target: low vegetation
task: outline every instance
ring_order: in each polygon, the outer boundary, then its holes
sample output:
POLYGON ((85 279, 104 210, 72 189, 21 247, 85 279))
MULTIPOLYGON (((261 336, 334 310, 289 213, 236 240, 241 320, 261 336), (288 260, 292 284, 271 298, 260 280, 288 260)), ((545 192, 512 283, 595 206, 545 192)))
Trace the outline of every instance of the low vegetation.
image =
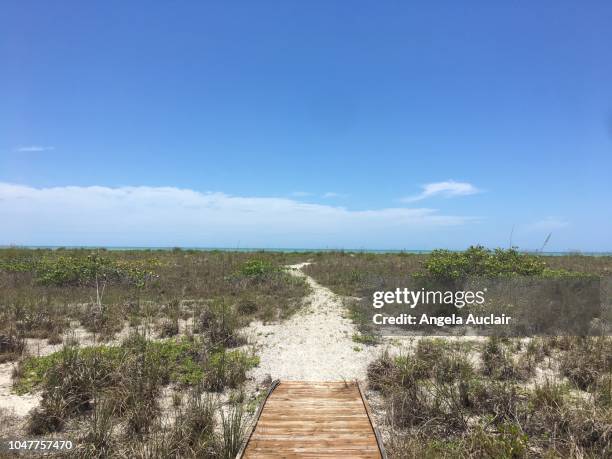
POLYGON ((244 395, 248 371, 260 362, 240 331, 252 320, 276 320, 291 315, 300 305, 309 288, 303 280, 287 272, 283 265, 303 260, 303 255, 260 253, 181 251, 31 250, 12 248, 0 250, 0 363, 14 361, 13 389, 16 394, 40 394, 41 404, 30 413, 20 435, 50 438, 59 435, 72 439, 77 448, 72 454, 76 457, 190 457, 220 458, 234 457, 243 439, 247 418, 257 394, 244 395), (38 355, 42 340, 62 345, 38 355), (27 341, 33 339, 37 346, 28 350, 27 341), (79 342, 84 335, 90 336, 85 344, 79 342))
POLYGON ((60 351, 42 357, 28 357, 22 361, 18 370, 15 386, 16 393, 27 393, 39 387, 56 387, 49 377, 51 369, 60 371, 60 374, 69 375, 76 373, 83 377, 90 378, 98 386, 113 386, 117 381, 112 377, 123 374, 135 359, 140 359, 148 368, 158 368, 159 384, 166 385, 172 383, 191 386, 198 384, 211 391, 223 391, 226 387, 237 388, 244 382, 246 370, 258 364, 258 358, 241 350, 228 350, 222 346, 208 347, 207 342, 195 336, 157 341, 149 340, 137 333, 126 339, 120 346, 94 346, 88 347, 66 346, 60 351), (87 375, 86 371, 92 371, 93 375, 87 375))
POLYGON ((273 320, 290 315, 298 308, 307 290, 306 282, 280 269, 285 264, 303 259, 303 255, 291 254, 183 251, 117 251, 77 249, 35 250, 13 248, 0 250, 0 289, 2 296, 0 313, 1 335, 19 338, 48 338, 57 343, 73 321, 109 340, 122 329, 125 321, 136 326, 145 318, 158 320, 165 336, 174 336, 177 332, 178 319, 191 316, 210 301, 223 302, 234 308, 245 323, 252 319, 273 320))
MULTIPOLYGON (((73 457, 181 457, 234 458, 243 439, 248 416, 255 410, 263 392, 247 386, 247 373, 260 361, 241 330, 253 320, 269 321, 286 318, 299 308, 308 292, 307 282, 283 269, 285 265, 310 260, 306 273, 345 298, 350 316, 359 328, 352 337, 355 354, 382 341, 369 325, 361 300, 373 290, 392 289, 400 282, 432 282, 452 286, 470 276, 563 276, 573 273, 595 274, 607 280, 612 266, 612 257, 545 257, 508 250, 491 251, 476 246, 465 252, 434 251, 431 255, 344 253, 254 253, 176 250, 167 251, 55 250, 0 249, 0 362, 14 369, 13 388, 17 394, 39 394, 42 402, 27 418, 20 435, 40 438, 69 437, 78 445, 73 457), (40 353, 31 344, 47 349, 40 353)), ((479 340, 419 339, 411 351, 400 355, 385 353, 368 367, 368 386, 381 395, 386 447, 391 458, 441 458, 606 457, 612 454, 612 339, 605 337, 555 337, 524 339, 494 338, 479 340)), ((609 302, 611 287, 603 283, 603 300, 609 302)))
POLYGON ((27 434, 38 436, 62 432, 78 438, 78 457, 138 456, 147 457, 146 451, 151 448, 157 451, 182 457, 229 457, 236 452, 243 438, 244 427, 243 400, 235 400, 224 408, 212 394, 232 389, 240 389, 246 380, 246 372, 258 363, 258 358, 247 350, 239 349, 229 350, 206 333, 153 341, 144 333, 134 332, 118 346, 100 345, 84 347, 66 344, 60 351, 41 357, 27 357, 21 361, 14 375, 14 390, 20 394, 39 392, 41 396, 40 406, 29 415, 26 428, 27 434), (173 400, 182 400, 182 394, 187 391, 189 395, 188 405, 181 409, 178 401, 173 424, 166 421, 161 401, 163 392, 169 389, 173 391, 173 400))
POLYGON ((313 277, 319 282, 332 290, 337 294, 350 297, 363 295, 367 288, 386 279, 409 276, 422 268, 422 264, 427 260, 428 255, 406 253, 384 254, 338 252, 319 252, 312 257, 314 262, 304 268, 304 272, 313 277))
POLYGON ((533 374, 533 369, 525 365, 526 359, 539 351, 533 346, 518 352, 516 340, 489 339, 476 353, 465 353, 465 343, 433 339, 420 340, 411 354, 392 357, 387 353, 368 367, 368 386, 381 393, 385 402, 386 423, 391 427, 387 444, 391 457, 406 458, 438 457, 491 458, 564 457, 608 457, 612 452, 612 407, 609 400, 612 342, 610 337, 588 339, 568 338, 561 341, 547 338, 544 343, 563 362, 578 358, 573 368, 582 376, 538 381, 530 385, 525 383, 533 374), (586 375, 594 381, 586 389, 581 380, 586 375), (589 349, 600 347, 596 357, 592 358, 589 349), (584 360, 593 361, 592 365, 581 365, 584 360))
POLYGON ((391 254, 351 253, 340 252, 318 253, 313 257, 316 262, 305 267, 304 271, 338 294, 348 296, 362 296, 369 293, 373 288, 380 290, 394 288, 400 279, 405 287, 406 281, 414 278, 450 283, 472 277, 525 276, 555 276, 571 274, 579 274, 612 275, 612 257, 590 257, 578 255, 556 257, 524 253, 513 248, 492 250, 479 246, 473 246, 464 251, 435 250, 429 254, 395 253, 391 254))
MULTIPOLYGON (((526 339, 493 337, 486 340, 421 339, 410 353, 399 355, 386 353, 368 367, 368 387, 382 395, 383 405, 377 409, 384 419, 385 445, 391 458, 448 458, 609 457, 612 453, 612 340, 609 336, 591 337, 552 336, 526 339)), ((609 305, 612 298, 612 257, 587 257, 579 254, 557 257, 521 253, 515 250, 488 250, 481 247, 473 247, 463 252, 435 251, 429 255, 337 253, 317 255, 317 262, 306 267, 305 271, 338 294, 348 296, 346 303, 361 333, 353 337, 354 341, 366 344, 379 342, 377 334, 370 325, 371 293, 375 290, 392 290, 396 287, 432 287, 452 290, 468 278, 509 278, 523 276, 549 278, 595 275, 601 278, 601 301, 609 305)))
MULTIPOLYGON (((574 259, 565 257, 569 264, 565 266, 555 261, 553 266, 548 264, 555 258, 520 252, 514 248, 489 250, 479 245, 460 252, 436 249, 429 255, 404 253, 392 254, 326 253, 317 255, 318 261, 305 267, 304 271, 335 292, 346 297, 345 301, 351 316, 365 340, 373 343, 377 342, 372 322, 372 300, 374 292, 392 292, 398 288, 419 291, 452 293, 488 289, 486 306, 472 305, 465 307, 465 302, 458 307, 440 299, 427 303, 427 312, 434 316, 447 316, 454 315, 466 317, 471 313, 495 313, 508 312, 507 295, 521 296, 535 302, 563 287, 564 300, 573 294, 590 307, 595 307, 589 299, 599 294, 598 285, 608 301, 612 298, 612 276, 600 278, 599 272, 607 272, 603 264, 612 267, 612 257, 603 257, 604 263, 597 258, 592 273, 585 264, 569 263, 574 259)), ((592 326, 587 320, 579 321, 580 315, 570 308, 574 315, 568 313, 568 301, 560 301, 538 309, 517 307, 512 310, 513 324, 520 333, 525 333, 530 328, 548 324, 553 331, 573 329, 582 332, 592 326)), ((385 312, 389 315, 406 311, 403 305, 386 304, 385 312)), ((436 334, 440 330, 428 324, 415 326, 425 333, 436 334)), ((596 316, 600 310, 588 312, 596 316)))

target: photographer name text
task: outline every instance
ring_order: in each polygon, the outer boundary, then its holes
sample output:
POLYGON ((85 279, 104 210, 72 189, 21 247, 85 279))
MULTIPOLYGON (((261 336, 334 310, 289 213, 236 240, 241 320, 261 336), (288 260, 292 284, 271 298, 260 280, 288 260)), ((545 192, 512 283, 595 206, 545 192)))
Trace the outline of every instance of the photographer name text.
MULTIPOLYGON (((375 291, 373 295, 372 308, 380 309, 389 304, 397 304, 404 305, 411 309, 423 304, 442 305, 451 305, 458 309, 468 306, 479 306, 485 303, 486 288, 476 291, 429 291, 424 289, 416 290, 411 290, 407 288, 397 288, 392 291, 375 291)), ((377 313, 372 316, 372 320, 375 325, 434 325, 438 327, 460 325, 508 325, 513 318, 504 314, 499 315, 491 314, 485 315, 469 314, 465 316, 456 314, 444 315, 415 314, 403 313, 396 315, 388 315, 377 313)))

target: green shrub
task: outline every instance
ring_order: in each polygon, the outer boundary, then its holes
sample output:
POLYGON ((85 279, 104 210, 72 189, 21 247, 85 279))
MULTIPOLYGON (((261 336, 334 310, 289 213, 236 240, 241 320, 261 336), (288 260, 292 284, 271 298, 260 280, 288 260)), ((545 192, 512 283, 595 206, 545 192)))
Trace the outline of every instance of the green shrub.
POLYGON ((479 414, 491 417, 491 422, 497 424, 501 422, 511 421, 516 420, 521 410, 522 403, 526 398, 523 392, 515 383, 504 381, 498 381, 474 378, 469 381, 466 393, 468 401, 473 411, 479 414))
POLYGON ((546 266, 545 262, 539 257, 519 252, 515 249, 496 249, 492 251, 481 246, 473 246, 462 252, 454 252, 446 250, 434 250, 424 263, 425 272, 432 278, 440 280, 459 280, 474 276, 479 277, 494 277, 506 275, 521 275, 525 276, 540 275, 544 273, 546 266))
POLYGON ((449 355, 445 355, 438 361, 434 362, 432 373, 436 381, 440 383, 451 383, 457 381, 461 381, 470 378, 474 372, 472 364, 463 356, 455 352, 454 352, 449 355))
POLYGON ((213 346, 234 347, 244 344, 245 340, 240 334, 238 330, 241 327, 242 323, 235 309, 223 298, 214 301, 204 307, 200 314, 194 331, 205 334, 213 346))
POLYGON ((212 391, 222 391, 227 387, 232 388, 236 388, 246 381, 246 372, 259 364, 259 359, 255 356, 250 356, 239 350, 229 351, 222 349, 211 354, 205 364, 205 372, 203 382, 205 389, 212 391))
POLYGON ((241 403, 230 407, 226 415, 225 411, 221 411, 221 421, 222 431, 221 444, 218 450, 222 451, 222 459, 234 459, 237 455, 242 445, 245 434, 245 422, 244 409, 241 403))
POLYGON ((496 433, 488 432, 481 428, 474 430, 466 440, 466 449, 470 452, 473 457, 497 459, 518 459, 527 457, 529 437, 522 430, 520 425, 512 422, 507 422, 499 425, 496 433))
POLYGON ((394 362, 386 352, 380 357, 369 364, 367 368, 367 373, 368 387, 373 390, 383 391, 387 387, 392 385, 395 380, 395 373, 397 368, 394 362))
POLYGON ((90 286, 104 282, 125 283, 140 286, 144 286, 147 281, 155 276, 154 268, 159 264, 153 259, 144 262, 136 262, 117 260, 95 253, 90 253, 85 256, 65 255, 54 253, 45 253, 41 256, 34 251, 34 255, 19 258, 5 259, 0 262, 0 269, 10 272, 30 272, 39 283, 46 285, 63 286, 86 285, 90 286))
MULTIPOLYGON (((149 341, 143 335, 133 334, 120 347, 99 346, 82 348, 66 346, 60 351, 44 357, 31 357, 23 361, 16 387, 19 394, 38 388, 42 390, 42 400, 39 408, 32 413, 29 419, 28 429, 31 434, 42 434, 63 429, 66 420, 94 409, 92 416, 103 415, 96 412, 93 400, 108 400, 113 408, 113 415, 123 419, 126 433, 140 437, 149 433, 160 410, 159 399, 162 387, 170 383, 190 385, 220 392, 226 387, 237 388, 246 381, 246 372, 259 363, 258 358, 238 350, 228 352, 221 347, 209 354, 205 352, 201 341, 192 339, 149 341)), ((102 424, 107 420, 99 418, 94 426, 93 436, 86 441, 90 446, 102 442, 106 434, 102 424)), ((196 422, 191 418, 189 426, 196 422)), ((198 418, 203 419, 201 412, 198 418)))
POLYGON ((493 336, 487 340, 481 356, 482 360, 484 374, 500 380, 521 378, 523 375, 513 361, 511 352, 500 338, 493 336))
POLYGON ((202 387, 196 386, 190 393, 188 402, 183 409, 178 412, 171 435, 170 443, 176 445, 176 449, 185 455, 189 452, 193 452, 194 456, 200 455, 206 457, 204 453, 214 448, 215 438, 216 420, 215 413, 217 409, 217 405, 212 397, 206 394, 202 394, 202 387))
POLYGON ((518 459, 528 457, 528 436, 522 432, 517 424, 507 423, 497 431, 490 431, 481 426, 477 426, 465 436, 454 438, 433 438, 422 433, 412 434, 393 433, 387 442, 389 457, 408 459, 518 459))
POLYGON ((536 385, 529 396, 529 400, 530 406, 533 410, 537 410, 545 408, 549 408, 558 409, 565 404, 565 399, 569 391, 567 385, 563 384, 557 384, 547 381, 541 385, 536 385))
MULTIPOLYGON (((99 389, 111 385, 114 367, 104 352, 90 352, 85 358, 78 348, 65 347, 62 351, 40 359, 39 366, 34 366, 30 371, 35 373, 29 377, 31 382, 35 377, 40 377, 42 381, 42 398, 40 407, 31 414, 28 429, 31 434, 41 434, 50 431, 61 430, 66 419, 90 409, 91 403, 99 389), (40 374, 41 368, 45 368, 44 373, 40 374)), ((24 369, 24 377, 28 375, 24 369)), ((35 365, 31 359, 30 364, 35 365)))
POLYGON ((421 377, 433 378, 440 383, 449 383, 469 378, 473 373, 473 368, 471 363, 467 360, 465 356, 456 349, 456 344, 447 342, 441 339, 420 339, 417 344, 414 355, 412 365, 418 367, 421 373, 421 377))
MULTIPOLYGON (((106 373, 116 372, 126 362, 132 361, 137 358, 144 358, 148 365, 154 365, 159 368, 163 383, 174 382, 190 385, 196 384, 203 379, 204 370, 199 363, 202 348, 199 342, 186 339, 172 339, 157 341, 149 341, 138 335, 132 335, 120 346, 65 347, 60 351, 46 356, 26 358, 21 364, 19 379, 15 383, 15 390, 21 394, 29 392, 42 385, 53 385, 49 380, 57 374, 58 379, 62 371, 67 375, 66 382, 74 375, 84 376, 83 370, 92 371, 96 368, 106 368, 106 373)), ((116 379, 107 380, 99 374, 90 376, 96 380, 99 388, 109 387, 116 379)))
POLYGON ((253 259, 245 262, 239 271, 240 275, 248 277, 261 277, 274 273, 281 271, 276 267, 271 263, 264 260, 253 259))

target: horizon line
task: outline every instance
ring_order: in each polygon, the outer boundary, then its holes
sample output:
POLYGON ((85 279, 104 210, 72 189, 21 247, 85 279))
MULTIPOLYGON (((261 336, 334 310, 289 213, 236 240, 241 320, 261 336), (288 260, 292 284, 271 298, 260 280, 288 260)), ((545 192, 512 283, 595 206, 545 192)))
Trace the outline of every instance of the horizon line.
MULTIPOLYGON (((14 244, 4 245, 0 244, 0 249, 8 249, 12 248, 25 249, 48 249, 52 250, 65 249, 70 250, 81 249, 126 250, 131 250, 135 251, 140 250, 162 251, 179 250, 245 252, 284 252, 288 253, 295 252, 337 252, 360 253, 394 253, 427 254, 437 250, 447 250, 453 252, 462 252, 468 249, 451 249, 447 248, 425 249, 398 249, 350 248, 311 248, 289 247, 221 247, 166 245, 158 246, 102 245, 24 245, 14 244)), ((552 255, 573 255, 612 256, 612 251, 584 251, 575 249, 571 250, 555 251, 541 251, 537 249, 521 249, 514 247, 518 252, 531 254, 552 255)))

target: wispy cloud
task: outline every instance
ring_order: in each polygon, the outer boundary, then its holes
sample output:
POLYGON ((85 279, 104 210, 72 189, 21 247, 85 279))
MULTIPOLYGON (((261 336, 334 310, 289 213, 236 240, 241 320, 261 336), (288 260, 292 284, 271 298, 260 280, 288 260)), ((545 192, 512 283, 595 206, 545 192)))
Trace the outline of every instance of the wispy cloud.
POLYGON ((523 226, 525 230, 532 231, 551 231, 560 229, 568 226, 569 222, 562 218, 550 216, 537 221, 530 223, 523 226))
POLYGON ((16 148, 15 151, 20 152, 38 152, 51 151, 55 150, 55 147, 51 146, 31 145, 27 146, 21 146, 16 148))
POLYGON ((218 192, 204 192, 170 187, 104 187, 100 186, 39 188, 0 182, 0 213, 3 217, 3 223, 0 227, 0 244, 150 245, 235 246, 238 240, 244 246, 259 247, 274 246, 279 247, 330 246, 359 247, 364 246, 405 247, 421 238, 430 242, 437 232, 473 222, 474 218, 468 216, 446 215, 430 208, 391 208, 352 210, 337 206, 307 203, 290 198, 233 196, 218 192))
POLYGON ((291 196, 296 197, 308 197, 313 195, 314 194, 309 192, 303 191, 294 191, 290 193, 291 196))
POLYGON ((436 196, 449 197, 472 195, 481 192, 477 187, 467 182, 459 182, 452 180, 447 181, 431 183, 422 186, 422 191, 420 194, 413 196, 405 197, 400 200, 403 202, 414 202, 436 196))
POLYGON ((349 196, 346 194, 334 192, 327 192, 322 195, 323 198, 344 198, 349 196))

